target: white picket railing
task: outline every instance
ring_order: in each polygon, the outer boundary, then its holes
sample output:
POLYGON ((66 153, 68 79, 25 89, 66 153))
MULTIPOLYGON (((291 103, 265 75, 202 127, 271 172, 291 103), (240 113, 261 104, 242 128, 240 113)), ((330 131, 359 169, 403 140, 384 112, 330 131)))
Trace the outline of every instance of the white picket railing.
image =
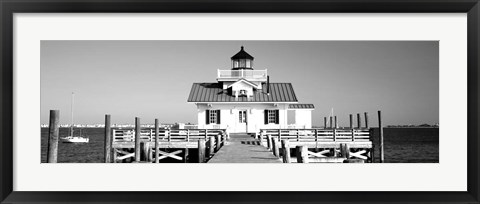
POLYGON ((218 70, 217 74, 217 78, 221 80, 222 79, 228 79, 243 78, 252 80, 267 80, 267 71, 266 69, 264 70, 218 70))

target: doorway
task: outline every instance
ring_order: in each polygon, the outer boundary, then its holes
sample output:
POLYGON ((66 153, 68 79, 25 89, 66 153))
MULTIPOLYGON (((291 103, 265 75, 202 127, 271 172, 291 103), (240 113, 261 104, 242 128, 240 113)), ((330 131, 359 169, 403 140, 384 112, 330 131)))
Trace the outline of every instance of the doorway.
POLYGON ((245 110, 239 110, 238 114, 237 129, 238 132, 247 132, 247 122, 248 124, 247 117, 247 111, 245 110))

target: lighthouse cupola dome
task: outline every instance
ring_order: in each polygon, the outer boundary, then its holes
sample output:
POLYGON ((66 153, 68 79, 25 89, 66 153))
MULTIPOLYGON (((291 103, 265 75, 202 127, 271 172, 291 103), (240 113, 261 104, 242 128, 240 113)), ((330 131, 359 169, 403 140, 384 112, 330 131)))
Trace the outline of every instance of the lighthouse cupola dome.
POLYGON ((253 63, 254 57, 253 57, 245 51, 243 46, 241 46, 241 50, 238 53, 231 57, 232 63, 232 70, 241 70, 245 69, 249 70, 253 70, 253 63))

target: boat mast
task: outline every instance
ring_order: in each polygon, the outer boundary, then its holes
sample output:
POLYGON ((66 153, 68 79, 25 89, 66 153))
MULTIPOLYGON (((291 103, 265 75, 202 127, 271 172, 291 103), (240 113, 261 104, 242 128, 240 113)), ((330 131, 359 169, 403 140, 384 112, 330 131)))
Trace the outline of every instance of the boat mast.
POLYGON ((70 133, 72 137, 73 135, 73 125, 74 127, 73 118, 74 117, 73 114, 74 98, 74 92, 72 92, 71 103, 71 122, 70 133))

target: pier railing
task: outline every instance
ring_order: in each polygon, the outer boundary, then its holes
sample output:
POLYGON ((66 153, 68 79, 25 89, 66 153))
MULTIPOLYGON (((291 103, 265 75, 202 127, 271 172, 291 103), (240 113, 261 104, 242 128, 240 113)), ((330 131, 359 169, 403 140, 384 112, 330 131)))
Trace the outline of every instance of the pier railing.
POLYGON ((278 138, 281 140, 285 139, 290 141, 307 142, 367 142, 371 141, 370 137, 370 133, 369 129, 261 129, 260 134, 265 140, 267 135, 278 138))
MULTIPOLYGON (((109 147, 112 151, 113 157, 113 162, 124 162, 129 159, 135 159, 136 162, 158 162, 163 159, 170 158, 186 162, 188 159, 189 149, 196 149, 198 152, 198 162, 204 162, 213 156, 215 152, 218 152, 222 146, 226 144, 227 136, 225 129, 159 129, 158 134, 158 140, 156 140, 156 134, 155 129, 141 129, 138 136, 139 140, 135 141, 135 130, 131 129, 111 129, 112 141, 109 147), (132 152, 132 148, 135 150, 132 152)), ((106 161, 110 161, 107 157, 106 161)))
POLYGON ((373 147, 370 129, 365 128, 351 129, 334 129, 261 129, 260 134, 257 138, 261 144, 267 147, 275 156, 282 157, 284 163, 290 163, 291 158, 290 149, 292 148, 296 149, 297 163, 309 163, 309 159, 313 161, 320 162, 351 162, 373 162, 373 147), (315 151, 311 151, 308 149, 315 149, 315 151))
MULTIPOLYGON (((159 129, 159 140, 163 142, 185 142, 196 141, 202 139, 207 140, 210 136, 225 135, 226 133, 225 129, 172 129, 159 129)), ((131 129, 112 129, 113 142, 134 142, 135 138, 135 131, 131 129)), ((153 142, 155 141, 155 129, 142 129, 140 133, 140 141, 153 142)))

